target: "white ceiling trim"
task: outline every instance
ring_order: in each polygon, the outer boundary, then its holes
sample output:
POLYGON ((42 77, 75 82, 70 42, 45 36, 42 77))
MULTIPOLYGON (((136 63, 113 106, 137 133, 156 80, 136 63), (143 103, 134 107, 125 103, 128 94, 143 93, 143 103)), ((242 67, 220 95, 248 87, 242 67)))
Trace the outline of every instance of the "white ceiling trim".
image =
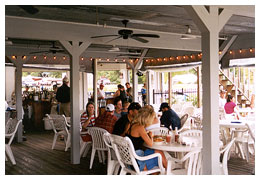
MULTIPOLYGON (((22 38, 31 39, 54 40, 72 40, 85 42, 86 41, 94 43, 104 44, 111 39, 107 38, 100 38, 94 40, 90 38, 91 36, 111 34, 117 34, 117 30, 122 29, 122 27, 115 27, 109 26, 105 27, 101 26, 97 26, 92 24, 75 23, 69 22, 57 21, 37 19, 16 17, 10 16, 6 16, 5 20, 5 32, 7 37, 22 38)), ((201 51, 201 39, 199 38, 188 40, 181 40, 180 38, 182 34, 153 31, 148 30, 132 29, 135 33, 153 33, 157 34, 161 37, 157 39, 153 38, 149 38, 149 43, 141 43, 134 40, 127 40, 119 39, 107 44, 115 45, 128 46, 147 48, 154 48, 167 49, 178 50, 197 51, 201 51)))

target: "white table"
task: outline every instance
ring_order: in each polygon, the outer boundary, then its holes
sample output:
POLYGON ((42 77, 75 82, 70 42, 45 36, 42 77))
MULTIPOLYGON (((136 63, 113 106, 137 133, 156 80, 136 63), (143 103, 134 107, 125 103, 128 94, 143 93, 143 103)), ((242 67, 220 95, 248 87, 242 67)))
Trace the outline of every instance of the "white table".
POLYGON ((254 121, 248 120, 220 120, 219 123, 220 127, 233 128, 246 128, 246 122, 249 126, 255 123, 254 121))
POLYGON ((144 144, 144 146, 149 148, 152 149, 160 150, 164 151, 173 152, 188 152, 196 150, 199 150, 203 147, 199 146, 193 146, 183 145, 176 143, 170 143, 172 144, 165 143, 157 144, 155 143, 151 146, 147 146, 149 145, 144 144))

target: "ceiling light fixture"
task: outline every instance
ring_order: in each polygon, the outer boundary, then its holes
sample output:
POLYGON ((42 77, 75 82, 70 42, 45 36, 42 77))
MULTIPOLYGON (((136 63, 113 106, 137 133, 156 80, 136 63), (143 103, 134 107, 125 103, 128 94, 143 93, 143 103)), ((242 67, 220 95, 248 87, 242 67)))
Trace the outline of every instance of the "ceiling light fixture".
POLYGON ((195 39, 197 37, 191 34, 191 29, 189 25, 186 25, 187 29, 187 32, 183 35, 182 35, 180 39, 185 40, 191 39, 195 39))

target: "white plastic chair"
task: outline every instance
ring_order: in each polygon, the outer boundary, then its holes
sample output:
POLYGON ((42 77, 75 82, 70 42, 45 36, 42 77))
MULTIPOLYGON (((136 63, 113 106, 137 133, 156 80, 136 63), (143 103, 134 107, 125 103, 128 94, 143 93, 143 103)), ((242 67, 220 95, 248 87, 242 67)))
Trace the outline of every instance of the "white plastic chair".
POLYGON ((99 161, 100 163, 105 160, 104 153, 104 151, 108 151, 108 148, 103 139, 103 134, 108 132, 106 130, 98 127, 90 127, 92 128, 88 128, 88 135, 89 133, 92 137, 92 150, 90 164, 90 168, 88 169, 92 169, 92 167, 95 155, 95 152, 98 151, 98 153, 102 152, 102 159, 99 153, 99 161))
POLYGON ((195 111, 195 108, 192 106, 187 106, 189 107, 185 107, 182 112, 182 114, 188 114, 189 117, 193 116, 195 111))
MULTIPOLYGON (((54 132, 54 136, 52 145, 52 149, 54 149, 56 144, 57 138, 60 136, 64 136, 64 142, 66 147, 66 144, 66 142, 68 134, 66 130, 66 125, 64 117, 61 115, 52 115, 46 114, 46 115, 49 119, 50 122, 52 126, 52 128, 54 132)), ((66 148, 65 146, 65 150, 66 148)))
POLYGON ((129 173, 133 175, 145 175, 154 173, 159 172, 162 174, 165 174, 165 170, 163 167, 162 162, 162 158, 161 154, 157 153, 152 154, 147 156, 142 156, 144 157, 138 156, 135 152, 135 150, 131 140, 127 137, 123 137, 115 135, 110 135, 112 145, 115 151, 116 155, 121 167, 120 175, 124 175, 127 173, 129 173), (157 157, 158 157, 158 167, 154 167, 153 169, 145 171, 140 171, 136 160, 138 160, 143 161, 151 159, 157 157))
MULTIPOLYGON (((17 119, 13 119, 11 118, 7 121, 5 129, 5 138, 8 138, 9 140, 7 144, 5 144, 5 151, 8 157, 13 165, 16 165, 16 163, 13 153, 11 149, 11 147, 10 147, 16 132, 17 132, 18 127, 22 122, 22 120, 17 121, 17 119)), ((7 161, 7 158, 6 159, 7 161)))
POLYGON ((194 146, 202 145, 202 131, 200 130, 187 130, 180 133, 180 141, 184 142, 188 145, 196 145, 194 146))
POLYGON ((69 124, 67 119, 65 115, 62 115, 62 116, 64 119, 65 127, 64 125, 65 129, 65 130, 67 134, 68 135, 64 137, 65 139, 65 151, 69 150, 68 149, 71 145, 71 134, 69 128, 70 130, 70 124, 69 124))
POLYGON ((114 150, 111 143, 110 136, 110 132, 109 134, 108 132, 103 134, 103 138, 105 143, 108 147, 108 158, 107 171, 107 175, 113 175, 113 174, 117 175, 119 170, 120 165, 118 161, 114 150))
POLYGON ((235 138, 229 142, 220 152, 220 154, 223 154, 222 161, 223 162, 220 162, 221 173, 224 175, 228 175, 228 171, 227 162, 229 156, 230 150, 235 140, 235 138))
MULTIPOLYGON (((92 145, 92 141, 90 141, 86 142, 81 139, 83 138, 80 138, 80 157, 86 157, 87 154, 89 150, 92 145)), ((82 135, 87 134, 89 133, 86 131, 84 131, 79 133, 82 135)))
POLYGON ((178 114, 181 114, 183 110, 183 106, 180 104, 173 104, 171 108, 178 114))
POLYGON ((151 129, 149 131, 153 133, 153 135, 160 135, 165 136, 169 133, 169 129, 165 127, 161 127, 157 128, 151 129))
POLYGON ((248 126, 250 125, 246 124, 247 128, 245 129, 238 129, 232 130, 232 134, 231 137, 236 137, 235 144, 238 149, 238 151, 240 155, 244 160, 245 158, 248 163, 249 159, 249 147, 252 146, 253 150, 254 151, 255 151, 254 144, 255 141, 254 128, 255 130, 254 125, 248 126))
POLYGON ((169 175, 199 175, 201 172, 201 150, 195 150, 197 151, 192 151, 187 153, 185 156, 180 159, 172 158, 174 157, 170 157, 166 160, 168 160, 167 165, 167 169, 166 174, 169 175), (175 164, 182 164, 182 168, 179 168, 175 169, 175 164))

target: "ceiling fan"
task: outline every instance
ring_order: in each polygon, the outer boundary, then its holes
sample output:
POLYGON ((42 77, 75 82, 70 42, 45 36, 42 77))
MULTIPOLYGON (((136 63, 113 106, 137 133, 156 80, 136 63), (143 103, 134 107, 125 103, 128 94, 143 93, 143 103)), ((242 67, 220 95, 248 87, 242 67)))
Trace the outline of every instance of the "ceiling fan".
POLYGON ((55 46, 55 42, 53 40, 52 45, 48 50, 41 51, 31 52, 28 54, 33 54, 46 53, 44 54, 52 53, 53 54, 65 52, 64 49, 63 49, 59 47, 55 46))
MULTIPOLYGON (((127 39, 129 39, 130 38, 143 43, 147 43, 150 42, 142 37, 153 38, 159 38, 160 36, 156 34, 134 34, 132 30, 128 29, 126 29, 122 29, 118 31, 118 35, 107 35, 97 36, 93 36, 90 38, 94 38, 111 37, 117 37, 105 43, 107 43, 113 41, 120 38, 127 39)), ((125 26, 125 28, 126 28, 127 24, 130 21, 126 20, 122 20, 122 22, 125 26)))

